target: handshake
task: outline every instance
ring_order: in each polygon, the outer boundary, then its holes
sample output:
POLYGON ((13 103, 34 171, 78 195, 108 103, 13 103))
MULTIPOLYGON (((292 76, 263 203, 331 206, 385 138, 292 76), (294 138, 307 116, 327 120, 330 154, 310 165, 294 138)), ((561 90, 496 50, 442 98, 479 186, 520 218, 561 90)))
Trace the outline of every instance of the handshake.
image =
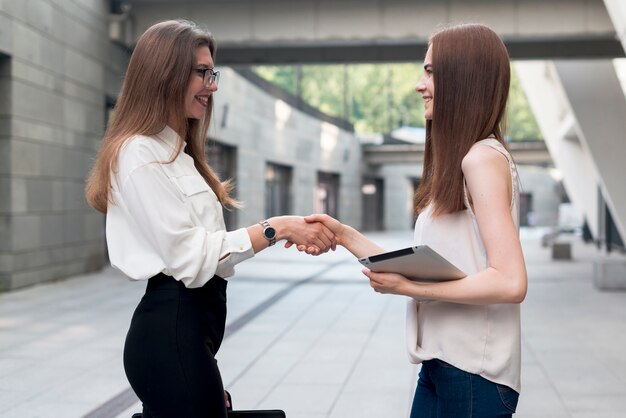
MULTIPOLYGON (((334 251, 337 245, 341 245, 356 257, 359 258, 374 254, 381 254, 385 250, 365 237, 355 229, 338 221, 327 214, 316 214, 305 217, 293 216, 278 216, 267 221, 274 226, 277 232, 276 240, 286 239, 285 249, 295 245, 299 251, 312 255, 320 255, 330 250, 334 251)), ((381 293, 404 294, 402 289, 406 286, 409 280, 400 275, 392 273, 376 273, 364 268, 363 274, 367 276, 374 291, 381 293)))
POLYGON ((305 217, 293 216, 281 216, 269 220, 270 224, 275 225, 278 233, 277 240, 286 239, 285 248, 289 248, 294 245, 300 251, 312 255, 319 255, 325 253, 330 250, 335 250, 337 245, 344 245, 345 241, 346 235, 352 228, 343 224, 330 216, 325 214, 316 214, 305 217))

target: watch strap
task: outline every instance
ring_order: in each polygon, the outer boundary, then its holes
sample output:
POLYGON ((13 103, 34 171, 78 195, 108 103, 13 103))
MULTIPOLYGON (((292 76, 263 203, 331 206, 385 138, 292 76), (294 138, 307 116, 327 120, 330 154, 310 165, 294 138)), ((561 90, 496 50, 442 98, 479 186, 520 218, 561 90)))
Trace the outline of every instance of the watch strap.
POLYGON ((264 220, 259 222, 263 229, 263 234, 264 238, 268 241, 269 245, 269 246, 273 246, 276 242, 276 234, 275 229, 271 226, 267 220, 264 220), (274 235, 270 238, 266 233, 269 227, 270 228, 274 229, 274 235))

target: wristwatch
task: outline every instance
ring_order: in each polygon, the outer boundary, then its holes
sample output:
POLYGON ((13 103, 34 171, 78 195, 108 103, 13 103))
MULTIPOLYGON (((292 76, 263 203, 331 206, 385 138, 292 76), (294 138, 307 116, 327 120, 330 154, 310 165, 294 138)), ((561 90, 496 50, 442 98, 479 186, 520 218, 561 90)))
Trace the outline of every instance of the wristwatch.
POLYGON ((269 246, 275 245, 276 241, 276 232, 275 228, 272 227, 266 219, 258 223, 263 227, 263 235, 265 239, 269 242, 269 246))

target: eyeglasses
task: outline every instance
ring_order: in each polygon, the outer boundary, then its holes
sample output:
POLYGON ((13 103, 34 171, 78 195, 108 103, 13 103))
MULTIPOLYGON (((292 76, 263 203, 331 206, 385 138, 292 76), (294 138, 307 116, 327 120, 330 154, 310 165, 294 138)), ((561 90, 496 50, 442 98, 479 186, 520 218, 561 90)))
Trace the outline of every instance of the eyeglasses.
POLYGON ((197 68, 193 70, 203 78, 203 83, 207 86, 211 86, 214 82, 217 86, 219 83, 219 78, 220 74, 219 71, 215 71, 210 68, 197 68))

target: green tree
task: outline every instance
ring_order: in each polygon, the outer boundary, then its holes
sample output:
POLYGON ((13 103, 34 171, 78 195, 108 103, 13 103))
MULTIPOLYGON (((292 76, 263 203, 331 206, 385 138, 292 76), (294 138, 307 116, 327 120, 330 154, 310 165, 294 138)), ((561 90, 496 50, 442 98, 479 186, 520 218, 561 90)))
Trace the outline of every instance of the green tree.
POLYGON ((343 93, 344 89, 343 80, 343 65, 310 65, 302 67, 302 96, 306 102, 319 109, 323 112, 335 116, 340 117, 344 117, 343 93))
POLYGON ((509 93, 509 97, 507 109, 507 133, 511 140, 538 139, 543 139, 535 118, 533 114, 516 72, 513 66, 511 66, 511 84, 509 93))
MULTIPOLYGON (((325 113, 346 119, 353 124, 356 132, 378 132, 387 133, 401 126, 424 127, 424 105, 420 95, 414 90, 423 72, 420 64, 414 63, 396 64, 309 65, 300 67, 300 72, 296 66, 259 66, 253 68, 258 74, 293 94, 300 94, 303 100, 325 113), (298 72, 300 76, 300 87, 298 87, 298 72)), ((540 132, 513 67, 509 104, 507 110, 507 131, 512 140, 541 138, 540 132)))
POLYGON ((271 82, 292 94, 297 94, 296 66, 257 66, 252 68, 258 75, 271 82))

